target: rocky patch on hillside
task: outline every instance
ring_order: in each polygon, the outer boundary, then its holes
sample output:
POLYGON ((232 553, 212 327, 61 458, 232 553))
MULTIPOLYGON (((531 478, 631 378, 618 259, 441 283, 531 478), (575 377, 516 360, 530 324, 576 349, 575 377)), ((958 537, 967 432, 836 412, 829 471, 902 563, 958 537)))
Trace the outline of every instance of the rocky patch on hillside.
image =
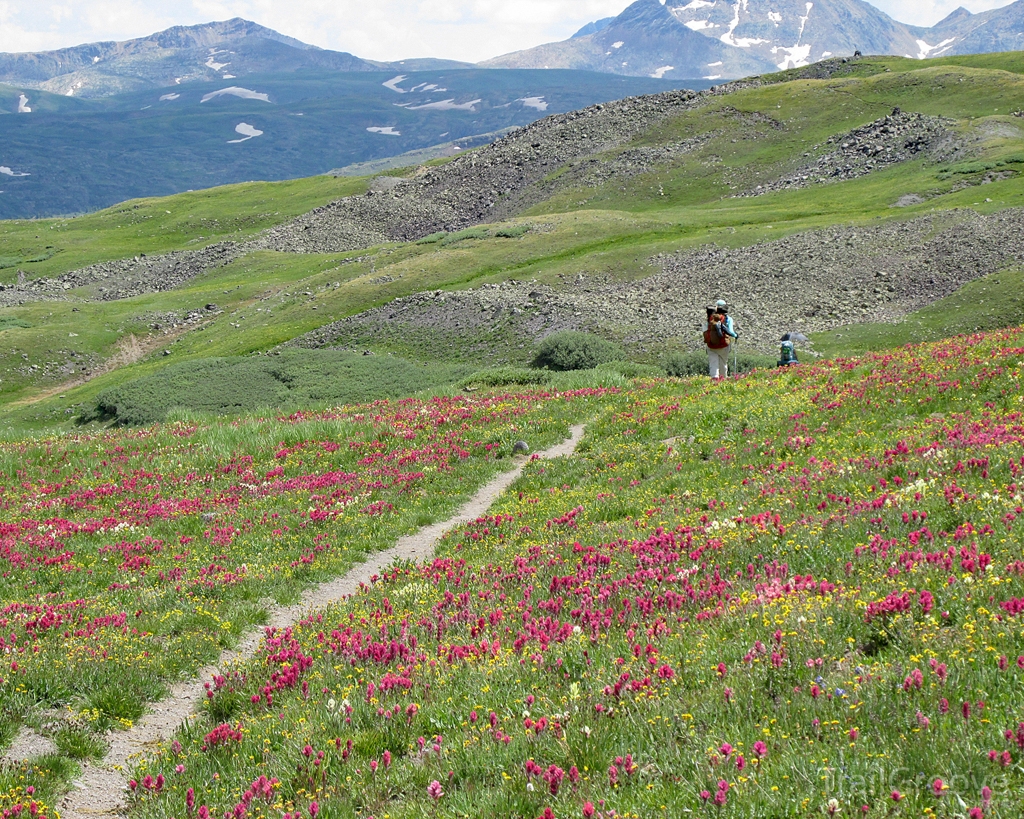
POLYGON ((947 161, 961 153, 965 146, 951 129, 952 122, 918 113, 906 113, 897 108, 892 114, 848 133, 832 137, 822 146, 815 145, 804 157, 812 159, 793 173, 737 195, 741 197, 758 196, 777 191, 805 188, 814 184, 826 184, 858 178, 911 159, 926 157, 936 162, 947 161), (812 158, 820 151, 825 151, 816 159, 812 158))
POLYGON ((624 181, 649 172, 661 165, 666 165, 680 157, 698 150, 708 143, 716 134, 712 132, 663 146, 628 148, 613 156, 585 158, 574 164, 571 169, 559 178, 557 187, 582 186, 597 188, 613 179, 624 181))
POLYGON ((157 256, 140 255, 130 259, 94 265, 61 276, 57 280, 64 289, 87 287, 93 289, 96 299, 102 301, 117 300, 147 293, 169 290, 187 283, 207 270, 227 265, 244 254, 243 247, 235 243, 228 242, 212 245, 201 250, 176 252, 157 256))
POLYGON ((872 227, 832 227, 735 250, 710 246, 654 259, 661 272, 631 283, 613 282, 581 274, 557 288, 530 282, 508 282, 467 291, 420 293, 321 328, 293 342, 306 347, 342 346, 358 348, 382 343, 408 346, 434 339, 434 343, 480 356, 489 352, 491 360, 524 360, 538 340, 559 329, 587 329, 611 335, 640 351, 668 346, 698 349, 704 307, 720 297, 728 299, 742 334, 742 346, 771 352, 782 334, 796 330, 806 333, 828 330, 857 322, 898 322, 908 314, 956 291, 967 282, 1024 261, 1024 209, 983 216, 971 211, 957 211, 872 227))
MULTIPOLYGON (((139 255, 128 259, 101 263, 76 270, 55 278, 43 278, 27 281, 20 279, 17 284, 0 286, 0 306, 11 306, 34 301, 65 300, 71 290, 86 288, 88 296, 97 301, 111 301, 128 298, 148 293, 167 291, 185 284, 210 269, 227 265, 246 253, 242 245, 226 241, 200 250, 175 252, 156 256, 139 255)), ((83 295, 80 291, 74 295, 79 298, 83 295)))

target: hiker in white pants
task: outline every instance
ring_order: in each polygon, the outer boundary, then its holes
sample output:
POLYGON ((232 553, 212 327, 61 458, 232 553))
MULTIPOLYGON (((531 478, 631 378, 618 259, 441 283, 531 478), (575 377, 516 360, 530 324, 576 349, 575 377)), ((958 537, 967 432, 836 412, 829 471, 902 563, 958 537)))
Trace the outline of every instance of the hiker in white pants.
POLYGON ((729 347, 716 350, 708 346, 707 350, 709 358, 709 374, 712 379, 728 378, 728 360, 730 351, 729 347))
POLYGON ((730 351, 730 345, 738 336, 735 331, 732 319, 728 314, 728 307, 725 301, 719 300, 714 308, 707 308, 707 320, 704 330, 704 337, 709 358, 709 374, 712 379, 727 378, 729 374, 728 365, 728 359, 730 351))

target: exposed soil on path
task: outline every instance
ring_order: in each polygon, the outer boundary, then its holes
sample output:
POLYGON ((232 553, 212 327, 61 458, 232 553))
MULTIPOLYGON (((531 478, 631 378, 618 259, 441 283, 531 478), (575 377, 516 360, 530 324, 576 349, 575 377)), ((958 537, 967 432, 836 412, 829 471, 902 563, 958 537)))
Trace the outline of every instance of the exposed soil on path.
MULTIPOLYGON (((194 718, 205 695, 204 681, 232 662, 253 657, 262 641, 265 627, 283 628, 298 622, 311 610, 323 607, 355 593, 396 561, 423 561, 431 556, 437 543, 446 532, 482 517, 494 502, 522 473, 529 460, 521 457, 515 469, 497 476, 482 488, 450 519, 431 525, 401 539, 390 549, 373 555, 343 576, 308 590, 297 604, 287 607, 271 607, 268 625, 255 630, 234 650, 222 653, 217 666, 202 669, 194 679, 174 687, 169 697, 158 703, 128 731, 109 734, 110 751, 101 763, 85 763, 83 773, 58 809, 62 819, 89 819, 125 816, 124 797, 127 785, 126 774, 133 758, 155 749, 172 735, 184 721, 194 718)), ((533 457, 546 459, 572 455, 582 438, 584 426, 572 426, 570 439, 533 457)))

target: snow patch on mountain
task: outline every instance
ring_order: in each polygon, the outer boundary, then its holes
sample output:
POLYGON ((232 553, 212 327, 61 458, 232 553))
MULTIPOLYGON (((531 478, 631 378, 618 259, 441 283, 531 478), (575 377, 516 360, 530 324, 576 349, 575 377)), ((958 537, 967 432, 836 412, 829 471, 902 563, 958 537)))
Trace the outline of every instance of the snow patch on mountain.
POLYGON ((752 46, 766 43, 769 41, 759 38, 739 38, 735 37, 735 30, 739 26, 741 19, 741 13, 747 13, 749 10, 749 0, 738 0, 733 5, 733 17, 728 30, 720 39, 725 44, 733 47, 744 48, 751 48, 752 46))
POLYGON ((790 48, 778 46, 771 49, 772 53, 776 55, 781 54, 785 55, 783 60, 777 65, 780 70, 803 67, 809 64, 809 58, 813 45, 801 45, 802 40, 813 6, 813 2, 806 2, 806 15, 800 18, 800 27, 796 44, 790 48))
POLYGON ((393 126, 388 126, 386 127, 369 127, 365 130, 369 132, 389 136, 401 136, 401 132, 396 130, 393 126))
POLYGON ((6 166, 0 166, 0 175, 3 175, 17 178, 30 176, 30 173, 21 173, 13 171, 10 167, 6 166))
POLYGON ((386 88, 400 94, 405 94, 407 91, 398 87, 399 84, 409 77, 406 75, 399 75, 381 84, 386 88))
POLYGON ((531 108, 538 111, 544 112, 548 110, 549 105, 544 96, 535 96, 518 99, 517 101, 522 103, 524 107, 531 108))
POLYGON ((653 72, 649 77, 656 79, 663 79, 666 73, 670 71, 674 70, 674 66, 668 65, 660 67, 653 72))
POLYGON ((919 48, 918 59, 926 59, 930 57, 936 57, 945 51, 958 39, 954 37, 943 41, 935 46, 929 45, 926 41, 919 39, 916 42, 919 48))
POLYGON ((270 103, 269 96, 266 94, 239 87, 233 86, 207 94, 201 99, 201 103, 205 103, 211 100, 224 96, 233 96, 245 99, 261 101, 270 103))
POLYGON ((684 23, 690 29, 698 32, 703 30, 716 28, 718 24, 711 23, 710 20, 699 20, 695 21, 688 21, 684 23))
POLYGON ((239 144, 263 135, 264 132, 247 123, 243 122, 236 126, 235 131, 244 136, 241 139, 229 140, 227 144, 239 144))
POLYGON ((219 71, 231 64, 229 63, 217 63, 214 58, 220 54, 229 53, 224 51, 219 51, 215 49, 211 48, 209 57, 205 64, 209 68, 215 71, 219 71))
POLYGON ((169 93, 159 97, 159 101, 171 101, 179 99, 181 95, 177 93, 169 93))
POLYGON ((468 102, 459 104, 455 103, 454 99, 440 101, 417 106, 408 106, 408 110, 433 110, 452 111, 459 110, 472 112, 476 111, 476 105, 482 103, 482 99, 478 99, 468 102))
POLYGON ((773 11, 768 13, 769 21, 773 22, 777 26, 782 23, 783 18, 781 14, 773 11))
POLYGON ((17 113, 32 113, 32 108, 28 104, 29 100, 27 96, 20 93, 18 106, 17 113))

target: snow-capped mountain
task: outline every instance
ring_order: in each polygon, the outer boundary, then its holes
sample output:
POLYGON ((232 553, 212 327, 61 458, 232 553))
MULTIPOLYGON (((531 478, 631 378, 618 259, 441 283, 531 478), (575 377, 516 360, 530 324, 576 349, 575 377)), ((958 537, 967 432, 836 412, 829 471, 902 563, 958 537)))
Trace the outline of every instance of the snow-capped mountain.
POLYGON ((670 0, 662 6, 683 26, 723 45, 726 49, 723 65, 714 73, 734 76, 735 52, 744 53, 771 68, 782 70, 798 67, 836 55, 849 55, 858 50, 869 54, 889 53, 900 54, 920 51, 913 35, 908 29, 863 0, 739 0, 731 3, 719 0, 670 0))
POLYGON ((864 0, 638 0, 610 22, 601 21, 602 27, 586 28, 569 40, 499 57, 483 64, 490 67, 578 68, 620 74, 717 79, 733 78, 803 66, 834 56, 849 56, 858 50, 865 54, 889 54, 923 59, 943 55, 1013 50, 1024 46, 1024 0, 1001 9, 975 15, 961 8, 933 28, 919 28, 898 22, 864 0))

